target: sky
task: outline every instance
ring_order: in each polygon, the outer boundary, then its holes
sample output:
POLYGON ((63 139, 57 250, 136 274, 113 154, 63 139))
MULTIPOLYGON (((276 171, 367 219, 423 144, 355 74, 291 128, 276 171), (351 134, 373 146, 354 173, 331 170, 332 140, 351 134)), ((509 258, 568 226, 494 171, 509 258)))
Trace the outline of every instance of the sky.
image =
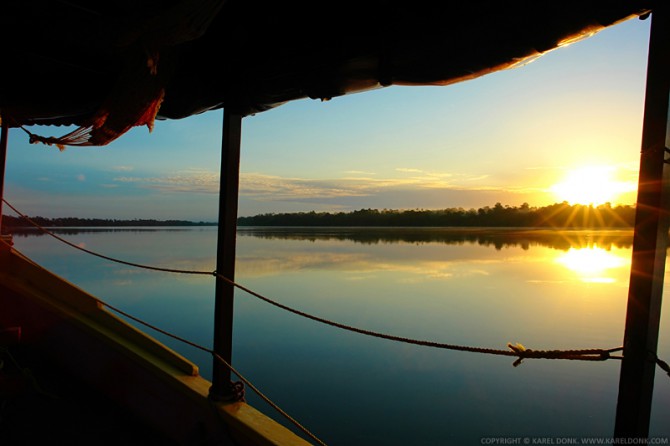
MULTIPOLYGON (((469 81, 442 87, 390 87, 338 97, 326 102, 306 98, 242 119, 239 216, 300 211, 335 212, 362 209, 412 209, 479 208, 500 203, 507 206, 545 206, 556 202, 634 204, 638 171, 650 20, 633 19, 604 30, 594 36, 550 52, 527 65, 494 73, 469 81)), ((222 113, 219 109, 181 120, 157 121, 152 133, 140 126, 105 147, 68 147, 62 152, 55 147, 29 144, 27 134, 19 129, 10 129, 5 182, 5 199, 29 216, 210 221, 217 221, 222 113)), ((43 135, 63 135, 70 129, 55 127, 32 127, 31 132, 43 135)))

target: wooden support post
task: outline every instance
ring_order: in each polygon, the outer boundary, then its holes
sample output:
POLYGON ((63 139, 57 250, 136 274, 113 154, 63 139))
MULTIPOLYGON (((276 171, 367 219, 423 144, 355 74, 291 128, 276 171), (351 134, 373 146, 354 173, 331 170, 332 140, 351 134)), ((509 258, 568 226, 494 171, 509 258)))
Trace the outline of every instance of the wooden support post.
POLYGON ((8 145, 8 126, 4 120, 3 120, 0 133, 0 236, 2 233, 2 213, 4 194, 5 171, 6 167, 6 157, 8 145))
POLYGON ((667 140, 670 73, 670 21, 668 5, 658 2, 652 13, 643 126, 634 240, 624 339, 624 358, 621 365, 619 389, 614 436, 620 438, 648 438, 655 369, 655 357, 657 349, 665 268, 666 251, 668 244, 668 231, 670 166, 665 162, 667 140))
MULTIPOLYGON (((231 280, 234 280, 236 252, 236 240, 240 155, 241 129, 242 115, 224 109, 220 180, 218 230, 216 272, 231 280)), ((213 345, 214 351, 230 364, 232 363, 232 346, 234 286, 227 282, 217 277, 216 281, 215 296, 214 338, 213 345)), ((215 358, 213 364, 212 385, 210 389, 210 398, 220 401, 233 400, 235 396, 231 381, 231 371, 215 358)))

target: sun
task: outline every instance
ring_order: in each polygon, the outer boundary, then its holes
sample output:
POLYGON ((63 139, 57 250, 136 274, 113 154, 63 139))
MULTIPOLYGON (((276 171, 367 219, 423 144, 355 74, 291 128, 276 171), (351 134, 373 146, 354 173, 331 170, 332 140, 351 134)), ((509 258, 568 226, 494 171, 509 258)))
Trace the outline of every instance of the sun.
POLYGON ((593 205, 597 206, 608 202, 612 203, 617 202, 622 195, 635 190, 636 186, 630 181, 620 181, 615 178, 616 168, 611 166, 582 166, 568 171, 565 177, 559 182, 553 185, 550 190, 559 201, 566 201, 571 204, 593 205))

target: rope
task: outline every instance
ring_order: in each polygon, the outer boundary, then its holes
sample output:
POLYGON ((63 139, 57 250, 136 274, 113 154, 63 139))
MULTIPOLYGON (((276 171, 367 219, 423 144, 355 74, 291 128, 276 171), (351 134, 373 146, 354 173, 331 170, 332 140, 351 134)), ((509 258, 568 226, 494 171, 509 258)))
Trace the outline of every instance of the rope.
POLYGON ((3 197, 2 201, 18 215, 32 225, 44 233, 54 238, 71 247, 97 257, 117 263, 139 268, 157 271, 186 274, 203 275, 215 275, 212 272, 194 271, 156 267, 121 260, 103 255, 77 245, 57 235, 43 227, 25 215, 20 212, 5 199, 3 197))
MULTIPOLYGON (((623 356, 611 356, 614 352, 623 351, 623 347, 607 349, 547 350, 537 350, 529 349, 518 343, 514 344, 507 343, 509 350, 503 350, 434 342, 386 334, 370 330, 355 327, 332 321, 298 310, 277 302, 234 281, 215 271, 211 272, 205 271, 165 268, 129 262, 103 255, 78 246, 60 237, 38 224, 11 205, 6 199, 2 198, 3 202, 9 206, 15 213, 46 234, 76 249, 113 262, 144 269, 175 273, 202 275, 212 275, 239 289, 276 307, 300 316, 331 326, 369 336, 417 345, 459 351, 463 351, 504 356, 512 356, 518 358, 513 364, 514 368, 521 364, 524 359, 558 359, 592 361, 604 361, 610 359, 623 359, 623 356)), ((215 351, 161 329, 123 311, 103 301, 95 299, 102 305, 134 321, 174 339, 198 349, 209 353, 226 367, 268 404, 308 436, 321 445, 326 445, 296 420, 274 403, 215 351)), ((654 354, 655 363, 670 376, 670 366, 654 354)), ((239 396, 244 394, 237 382, 232 384, 239 396)))
MULTIPOLYGON (((8 347, 0 346, 0 355, 5 354, 9 359, 13 365, 21 374, 25 378, 29 381, 33 388, 37 393, 47 397, 56 400, 60 398, 56 395, 43 389, 32 372, 30 368, 22 366, 15 358, 10 352, 8 347)), ((2 371, 4 367, 4 361, 0 359, 0 371, 2 371)))
POLYGON ((655 353, 651 352, 656 363, 662 370, 666 372, 669 377, 670 375, 670 365, 666 362, 657 357, 655 353))
MULTIPOLYGON (((136 317, 106 302, 96 299, 99 303, 116 312, 144 326, 202 351, 209 353, 239 378, 244 384, 250 388, 262 399, 304 433, 319 444, 325 446, 325 444, 306 428, 277 405, 273 402, 246 378, 221 356, 213 350, 171 333, 136 317)), ((235 390, 238 395, 243 393, 238 383, 232 383, 235 390)))
MULTIPOLYGON (((243 383, 254 391, 258 396, 289 421, 318 444, 325 446, 323 442, 295 419, 273 402, 230 364, 217 353, 213 350, 162 329, 136 317, 112 305, 97 298, 95 298, 98 303, 144 326, 171 338, 200 350, 211 354, 216 360, 220 362, 240 379, 243 383)), ((66 240, 47 230, 20 212, 3 198, 2 200, 15 212, 20 216, 45 233, 72 247, 98 257, 118 263, 151 270, 177 273, 211 275, 214 273, 199 271, 190 271, 155 267, 123 261, 99 254, 76 245, 66 240)), ((237 395, 242 398, 243 392, 237 383, 232 383, 237 395)))
POLYGON ((175 273, 207 275, 212 275, 235 287, 276 307, 314 321, 345 330, 369 336, 410 344, 456 351, 462 351, 485 354, 514 357, 519 358, 513 363, 515 367, 521 364, 523 359, 557 359, 595 361, 603 361, 609 359, 622 359, 611 355, 611 353, 622 350, 622 347, 607 349, 553 350, 538 350, 528 349, 520 344, 507 344, 509 350, 475 347, 421 340, 382 333, 370 330, 359 328, 322 318, 290 307, 275 301, 236 282, 215 271, 211 272, 162 268, 129 262, 106 256, 86 249, 76 245, 58 236, 35 222, 20 212, 3 198, 4 202, 18 215, 43 232, 74 248, 104 259, 114 262, 145 269, 175 273))
POLYGON ((245 292, 281 309, 324 324, 365 335, 400 342, 417 345, 457 351, 464 351, 477 353, 516 357, 520 359, 532 358, 541 359, 561 359, 598 361, 613 358, 610 353, 622 350, 622 347, 607 349, 555 350, 537 350, 527 349, 520 344, 508 344, 509 350, 502 350, 489 348, 475 347, 421 340, 382 333, 370 330, 363 329, 332 321, 297 310, 275 301, 235 282, 217 273, 217 277, 245 292))
POLYGON ((34 144, 39 142, 49 146, 56 145, 62 152, 65 148, 65 145, 87 145, 87 144, 91 137, 94 129, 92 126, 81 127, 61 137, 45 137, 37 135, 29 131, 23 126, 19 127, 29 135, 29 143, 34 144))

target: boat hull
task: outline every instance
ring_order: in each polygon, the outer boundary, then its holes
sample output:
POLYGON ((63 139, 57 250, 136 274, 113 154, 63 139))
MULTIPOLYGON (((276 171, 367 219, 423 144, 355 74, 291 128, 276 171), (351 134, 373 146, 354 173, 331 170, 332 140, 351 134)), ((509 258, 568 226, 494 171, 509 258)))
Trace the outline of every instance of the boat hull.
POLYGON ((208 396, 211 383, 200 375, 195 364, 107 310, 95 297, 39 266, 3 243, 0 247, 0 331, 9 350, 14 348, 35 355, 55 369, 62 370, 72 379, 110 399, 152 429, 179 444, 304 445, 308 442, 244 402, 223 403, 211 401, 208 396))

